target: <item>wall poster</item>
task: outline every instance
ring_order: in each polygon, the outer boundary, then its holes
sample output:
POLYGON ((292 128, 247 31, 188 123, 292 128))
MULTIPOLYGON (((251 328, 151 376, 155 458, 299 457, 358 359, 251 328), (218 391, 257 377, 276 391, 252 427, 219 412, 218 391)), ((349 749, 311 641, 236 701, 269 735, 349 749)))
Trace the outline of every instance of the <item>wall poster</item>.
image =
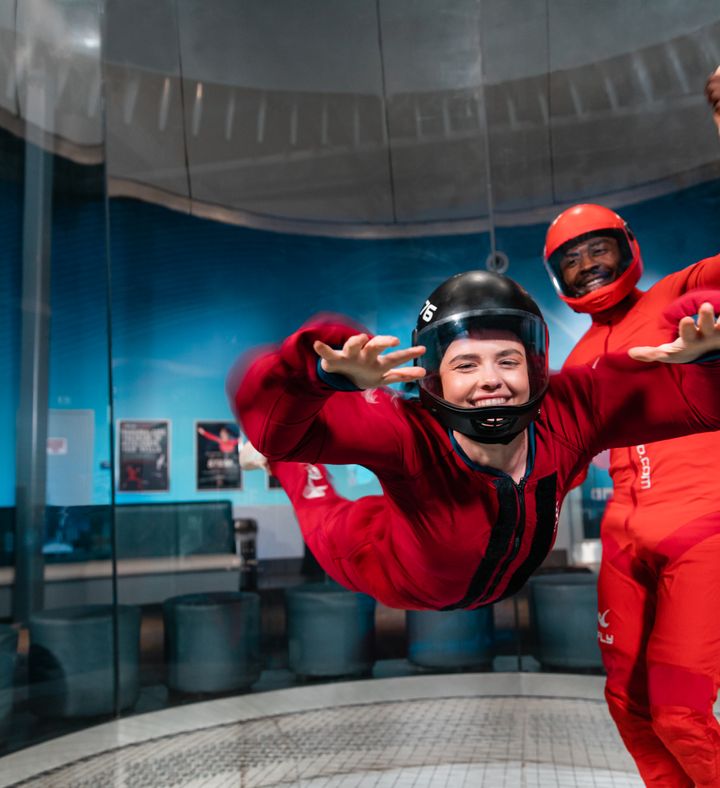
POLYGON ((119 492, 156 492, 169 490, 169 442, 170 420, 120 420, 119 425, 119 492))
POLYGON ((202 421, 196 423, 196 485, 198 490, 242 489, 242 473, 239 462, 240 434, 238 424, 226 421, 202 421))

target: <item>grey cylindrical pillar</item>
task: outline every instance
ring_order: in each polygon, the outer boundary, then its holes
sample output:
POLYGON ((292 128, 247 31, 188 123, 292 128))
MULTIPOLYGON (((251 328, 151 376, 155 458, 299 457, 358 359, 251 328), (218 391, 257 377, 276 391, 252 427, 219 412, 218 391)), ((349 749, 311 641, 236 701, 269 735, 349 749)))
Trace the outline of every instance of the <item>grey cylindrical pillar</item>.
POLYGON ((544 667, 568 669, 595 669, 603 667, 597 636, 597 578, 595 574, 582 572, 539 575, 530 579, 530 614, 537 645, 536 657, 544 667))
POLYGON ((436 611, 408 611, 406 618, 408 645, 408 660, 422 667, 444 669, 458 669, 490 666, 493 658, 494 638, 493 613, 492 606, 470 610, 436 611))
MULTIPOLYGON (((74 607, 45 610, 34 613, 29 621, 30 643, 28 666, 34 712, 41 716, 82 717, 114 713, 114 663, 113 605, 87 605, 74 607)), ((126 709, 135 704, 139 693, 139 668, 140 610, 137 606, 121 605, 116 607, 118 619, 119 691, 119 709, 126 709)))
POLYGON ((4 730, 12 712, 14 687, 14 678, 16 662, 18 635, 17 631, 9 626, 0 624, 0 733, 4 730))
POLYGON ((368 596, 351 592, 334 583, 311 583, 287 590, 285 594, 286 602, 289 658, 289 668, 298 675, 306 677, 325 677, 366 675, 371 672, 374 661, 374 623, 375 601, 368 596))
POLYGON ((12 601, 14 620, 26 622, 31 612, 42 609, 44 600, 44 557, 42 552, 46 495, 47 457, 47 431, 49 391, 51 289, 51 244, 53 221, 53 153, 46 148, 44 134, 53 133, 57 95, 44 67, 38 62, 28 67, 20 92, 25 118, 25 164, 23 220, 22 277, 18 406, 16 414, 16 502, 15 575, 12 601))
POLYGON ((226 692, 246 689, 259 679, 262 669, 260 642, 260 596, 251 592, 219 592, 183 595, 166 600, 163 605, 167 670, 167 683, 170 688, 182 692, 226 692))

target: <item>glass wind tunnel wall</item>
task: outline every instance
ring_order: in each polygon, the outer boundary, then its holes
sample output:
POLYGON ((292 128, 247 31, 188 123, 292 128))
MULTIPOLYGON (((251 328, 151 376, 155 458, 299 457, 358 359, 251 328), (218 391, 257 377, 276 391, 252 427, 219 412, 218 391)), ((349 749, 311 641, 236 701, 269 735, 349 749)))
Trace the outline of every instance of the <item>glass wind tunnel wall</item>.
MULTIPOLYGON (((198 698, 289 686, 313 674, 331 680, 351 674, 383 676, 458 669, 537 669, 536 612, 525 592, 494 607, 494 623, 458 619, 443 645, 434 619, 353 601, 355 663, 316 666, 320 655, 290 649, 312 633, 326 655, 337 652, 339 628, 311 612, 337 590, 313 585, 321 577, 303 545, 286 496, 267 473, 238 469, 237 450, 243 439, 224 395, 225 377, 237 356, 259 345, 278 342, 318 310, 346 313, 376 331, 409 339, 418 308, 441 281, 458 271, 487 266, 507 271, 534 295, 550 324, 552 366, 558 368, 588 323, 558 301, 540 261, 546 225, 561 208, 578 201, 597 201, 620 209, 641 242, 646 265, 643 286, 716 250, 719 145, 701 92, 705 77, 720 60, 720 14, 704 1, 679 9, 671 2, 594 7, 556 0, 541 7, 464 0, 444 10, 429 1, 266 3, 110 0, 100 9, 93 3, 55 4, 52 47, 31 3, 17 2, 17 15, 0 19, 1 34, 25 33, 32 53, 51 52, 37 84, 49 86, 45 122, 33 122, 30 72, 19 72, 20 50, 2 65, 18 79, 17 102, 2 108, 2 165, 4 305, 0 315, 0 356, 9 386, 0 392, 0 419, 5 428, 0 477, 0 603, 14 668, 5 747, 15 749, 113 714, 142 712, 198 698), (64 669, 80 695, 63 695, 31 660, 54 653, 48 630, 81 641, 111 630, 101 690, 106 705, 85 706, 83 676, 93 670, 79 658, 64 669), (37 272, 46 277, 32 292, 34 326, 22 309, 37 272), (185 664, 177 657, 184 637, 202 645, 185 664), (53 717, 39 716, 34 694, 42 689, 53 717), (113 602, 114 617, 86 607, 113 602), (31 616, 60 610, 42 621, 33 630, 31 616), (47 369, 47 381, 29 376, 33 368, 47 369), (108 262, 113 294, 107 304, 108 262)), ((582 489, 567 500, 550 566, 571 565, 596 536, 610 482, 600 458, 582 489)), ((362 466, 332 468, 337 491, 351 498, 380 492, 376 479, 362 466)), ((587 670, 599 670, 593 612, 588 627, 587 670)))
MULTIPOLYGON (((0 12, 0 68, 5 89, 0 105, 0 190, 3 249, 2 327, 0 335, 3 381, 0 409, 5 438, 0 456, 0 719, 2 748, 15 749, 47 736, 86 726, 88 715, 112 715, 117 707, 115 631, 125 629, 112 589, 112 494, 107 286, 106 219, 99 8, 93 2, 69 5, 22 2, 5 4, 0 12)), ((134 624, 139 637, 139 614, 134 624)))

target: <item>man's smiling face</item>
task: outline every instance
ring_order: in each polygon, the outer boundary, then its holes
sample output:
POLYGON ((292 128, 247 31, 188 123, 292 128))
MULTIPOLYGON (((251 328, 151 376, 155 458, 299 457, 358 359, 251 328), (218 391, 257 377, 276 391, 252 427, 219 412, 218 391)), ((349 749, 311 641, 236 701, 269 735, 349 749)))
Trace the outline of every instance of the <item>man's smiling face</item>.
POLYGON ((568 248, 560 259, 560 271, 566 289, 572 297, 581 297, 602 287, 612 282, 617 278, 622 257, 617 240, 612 237, 598 235, 568 248))

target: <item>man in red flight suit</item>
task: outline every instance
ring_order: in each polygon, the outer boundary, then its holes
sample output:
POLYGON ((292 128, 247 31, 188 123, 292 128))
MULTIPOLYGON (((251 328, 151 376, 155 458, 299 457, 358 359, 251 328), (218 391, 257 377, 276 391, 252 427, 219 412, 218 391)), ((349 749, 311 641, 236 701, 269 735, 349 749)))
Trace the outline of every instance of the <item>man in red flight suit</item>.
MULTIPOLYGON (((370 337, 342 318, 315 320, 229 378, 228 394, 249 441, 267 458, 294 506, 305 540, 326 573, 348 588, 367 593, 389 606, 408 609, 474 608, 494 602, 518 590, 552 547, 560 504, 579 470, 602 448, 627 444, 629 435, 643 441, 720 428, 719 363, 644 364, 623 355, 606 358, 593 369, 584 366, 548 378, 546 327, 536 303, 514 281, 485 270, 454 276, 434 291, 420 310, 412 349, 381 352, 398 345, 396 337, 370 337), (318 463, 362 464, 376 474, 385 493, 351 502, 336 495, 318 463), (405 400, 379 385, 419 378, 421 400, 405 400), (397 368, 413 358, 422 366, 397 368)), ((676 361, 689 361, 711 348, 720 348, 720 319, 716 325, 712 310, 720 307, 719 293, 714 293, 714 304, 703 304, 696 329, 693 318, 686 318, 680 339, 658 352, 662 359, 677 351, 676 361)))
MULTIPOLYGON (((607 506, 601 528, 603 553, 599 581, 599 639, 607 675, 606 696, 610 712, 647 786, 720 786, 720 729, 712 711, 720 677, 720 483, 714 464, 720 450, 720 434, 710 433, 612 448, 610 469, 615 494, 607 506)), ((643 269, 639 245, 621 217, 600 205, 577 205, 560 214, 547 231, 545 261, 560 296, 573 310, 591 314, 592 324, 570 354, 565 365, 594 364, 603 354, 624 351, 635 345, 661 342, 667 330, 657 318, 678 296, 698 288, 720 288, 720 256, 708 258, 665 278, 645 293, 635 288, 643 269)))

